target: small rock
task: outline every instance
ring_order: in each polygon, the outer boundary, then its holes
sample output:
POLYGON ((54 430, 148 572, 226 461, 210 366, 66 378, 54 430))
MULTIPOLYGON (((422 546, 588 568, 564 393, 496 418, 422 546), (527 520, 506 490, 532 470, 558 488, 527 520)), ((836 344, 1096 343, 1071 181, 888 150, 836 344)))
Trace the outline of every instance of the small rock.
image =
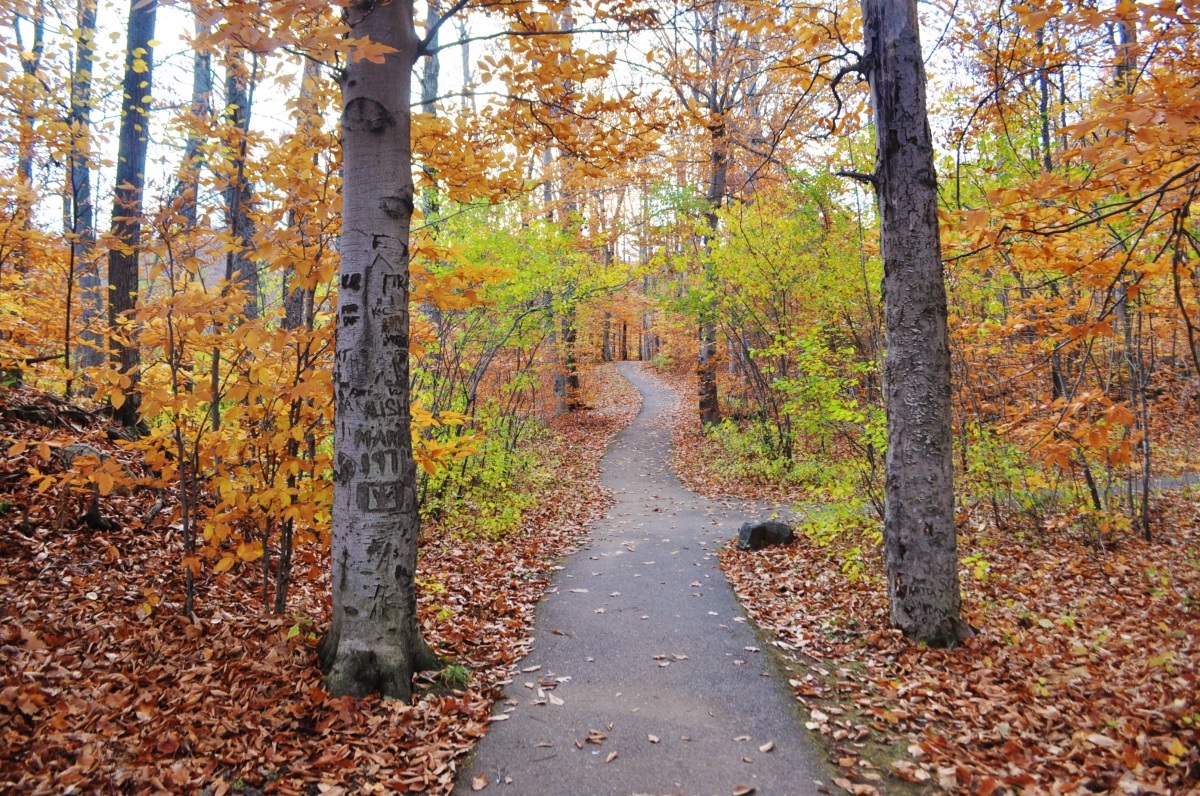
POLYGON ((794 539, 793 529, 785 523, 773 520, 768 520, 756 523, 744 523, 739 530, 737 546, 738 550, 758 550, 769 545, 784 545, 791 544, 794 539))

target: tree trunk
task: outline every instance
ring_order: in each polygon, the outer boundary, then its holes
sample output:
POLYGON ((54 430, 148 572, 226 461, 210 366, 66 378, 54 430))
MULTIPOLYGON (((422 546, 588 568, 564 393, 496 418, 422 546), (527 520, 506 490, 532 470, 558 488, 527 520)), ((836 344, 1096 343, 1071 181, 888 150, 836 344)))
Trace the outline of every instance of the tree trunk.
POLYGON ((21 34, 22 15, 12 21, 23 74, 17 98, 19 113, 17 136, 18 145, 17 160, 17 173, 18 185, 16 206, 17 226, 21 234, 17 245, 15 262, 18 270, 25 270, 29 264, 30 245, 29 234, 33 228, 33 208, 36 192, 33 182, 34 148, 34 129, 38 111, 36 99, 42 94, 38 74, 41 59, 45 50, 45 7, 43 2, 37 2, 31 7, 32 42, 26 47, 21 34))
POLYGON ((411 74, 418 46, 411 0, 359 0, 346 9, 352 35, 395 48, 378 65, 367 59, 350 60, 345 67, 342 115, 344 194, 335 378, 335 484, 332 514, 332 624, 319 649, 329 691, 336 695, 379 692, 387 698, 409 699, 413 673, 437 667, 439 663, 421 636, 418 622, 415 580, 419 526, 415 465, 411 448, 409 376, 409 238, 414 196, 411 157, 411 74))
MULTIPOLYGON (((715 320, 712 315, 713 310, 709 299, 705 295, 698 331, 699 344, 697 365, 699 416, 702 425, 714 425, 720 423, 720 412, 716 370, 717 337, 715 320)), ((704 242, 706 257, 704 278, 706 290, 715 290, 709 257, 711 253, 711 241, 718 232, 719 218, 716 212, 722 205, 726 189, 728 168, 723 121, 717 121, 711 129, 711 170, 709 186, 706 197, 708 205, 706 216, 708 229, 704 242)))
POLYGON ((576 306, 573 302, 564 313, 562 321, 563 351, 563 367, 568 400, 568 407, 572 409, 580 386, 580 381, 578 372, 576 348, 577 338, 576 306))
MULTIPOLYGON (((202 139, 198 128, 202 125, 207 128, 211 111, 211 97, 213 89, 211 62, 211 55, 206 49, 197 48, 193 55, 193 79, 191 109, 192 116, 185 148, 179 184, 176 189, 182 197, 182 213, 189 229, 194 228, 198 221, 198 197, 202 139)), ((208 33, 208 27, 202 19, 202 14, 195 13, 196 39, 203 39, 208 33)))
POLYGON ((253 188, 245 176, 246 158, 251 109, 251 94, 257 75, 249 72, 242 53, 235 50, 227 55, 226 94, 227 120, 230 127, 231 149, 234 153, 231 182, 225 189, 226 216, 229 232, 239 249, 227 253, 225 278, 231 285, 236 282, 246 293, 245 315, 248 320, 259 316, 259 282, 258 267, 249 257, 255 231, 249 212, 253 199, 253 188))
POLYGON ((950 361, 947 326, 947 306, 937 220, 937 181, 926 109, 925 78, 918 29, 916 0, 863 0, 865 54, 877 140, 875 181, 881 221, 881 244, 884 266, 886 356, 884 368, 888 434, 884 538, 889 597, 893 623, 911 639, 938 646, 953 646, 970 630, 961 619, 953 492, 950 361))
POLYGON ((439 39, 442 10, 441 3, 436 0, 427 4, 426 31, 435 30, 428 44, 428 52, 425 57, 421 80, 421 112, 436 116, 436 103, 439 87, 440 66, 439 39))
MULTIPOLYGON (((284 317, 281 322, 284 329, 298 329, 303 325, 311 331, 314 323, 313 313, 314 291, 303 285, 295 285, 295 268, 289 265, 282 274, 282 301, 284 308, 284 317)), ((320 126, 319 109, 313 98, 313 93, 320 78, 320 68, 316 62, 306 58, 303 67, 301 85, 296 109, 300 113, 296 134, 306 139, 315 132, 319 134, 320 126)), ((289 209, 288 222, 290 227, 297 224, 295 203, 289 209)), ((307 250, 309 238, 301 232, 302 250, 307 250)), ((318 156, 313 154, 314 167, 318 162, 318 156)))
POLYGON ((95 258, 95 234, 94 207, 91 189, 90 131, 92 73, 95 59, 94 45, 97 17, 97 0, 81 0, 79 7, 79 34, 72 83, 70 118, 72 131, 71 154, 70 158, 72 253, 78 275, 77 280, 81 295, 81 341, 76 354, 76 365, 80 368, 98 367, 104 363, 104 337, 99 327, 104 309, 104 300, 99 265, 95 258))
POLYGON ((125 392, 125 400, 114 412, 114 419, 127 427, 138 423, 139 398, 136 391, 140 367, 138 343, 131 330, 118 333, 118 319, 131 319, 136 306, 139 276, 139 251, 149 123, 149 102, 152 84, 153 51, 150 44, 153 39, 156 19, 157 0, 132 0, 130 8, 114 197, 112 233, 122 247, 110 249, 108 273, 109 293, 109 320, 111 335, 111 357, 122 373, 129 377, 131 385, 125 392))

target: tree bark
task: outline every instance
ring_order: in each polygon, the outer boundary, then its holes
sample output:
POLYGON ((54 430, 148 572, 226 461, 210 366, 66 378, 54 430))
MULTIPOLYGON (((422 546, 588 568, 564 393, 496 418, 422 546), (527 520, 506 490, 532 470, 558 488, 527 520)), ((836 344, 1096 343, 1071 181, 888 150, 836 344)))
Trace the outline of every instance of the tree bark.
POLYGON ((954 646, 970 629, 961 619, 953 492, 950 359, 947 325, 947 305, 937 219, 937 181, 926 108, 925 77, 919 37, 916 0, 863 0, 865 55, 877 140, 875 182, 880 214, 884 280, 886 352, 884 373, 888 431, 884 536, 889 598, 893 623, 911 639, 938 646, 954 646))
POLYGON ((229 233, 239 250, 227 252, 225 279, 231 286, 237 282, 247 295, 245 313, 246 319, 255 319, 259 316, 260 298, 258 267, 250 258, 255 230, 249 211, 253 203, 253 187, 245 175, 246 158, 251 110, 251 94, 257 75, 251 74, 240 51, 228 53, 226 65, 226 97, 227 119, 230 129, 231 149, 234 153, 231 182, 225 189, 226 217, 229 233))
POLYGON ((112 235, 121 245, 110 250, 108 270, 109 296, 110 356, 121 372, 130 378, 131 387, 125 391, 125 400, 114 412, 114 418, 126 427, 138 423, 139 396, 136 391, 140 367, 140 355, 137 339, 130 339, 130 331, 118 333, 118 318, 130 319, 136 307, 139 278, 139 250, 141 235, 141 219, 148 141, 149 105, 152 83, 153 53, 150 44, 153 39, 156 19, 157 1, 132 0, 129 17, 113 213, 112 235))
POLYGON ((379 63, 352 59, 346 66, 343 87, 343 141, 344 207, 335 372, 335 484, 332 514, 332 624, 319 649, 330 693, 361 695, 377 692, 389 698, 409 699, 413 673, 439 666, 419 630, 415 584, 419 527, 415 465, 411 448, 409 376, 409 238, 414 196, 411 156, 411 76, 418 45, 411 0, 358 0, 346 10, 352 35, 396 48, 379 63))
MULTIPOLYGON (((708 298, 705 295, 698 331, 699 344, 697 365, 699 414, 701 425, 715 425, 721 421, 716 371, 716 324, 708 298)), ((718 232, 719 220, 717 212, 722 205, 727 185, 728 161, 723 121, 718 121, 711 127, 711 169, 709 186, 706 196, 708 207, 706 218, 708 229, 704 242, 706 257, 704 280, 707 291, 715 289, 711 264, 708 260, 711 253, 711 242, 718 232)))
MULTIPOLYGON (((202 139, 200 125, 207 129, 211 112, 211 97, 213 89, 211 55, 207 49, 198 46, 193 55, 193 78, 191 108, 192 117, 184 153, 180 179, 176 189, 182 197, 182 213, 189 229, 194 228, 198 222, 198 199, 202 139)), ((205 38, 210 30, 199 12, 194 12, 197 41, 205 38)))
POLYGON ((70 116, 72 139, 70 162, 72 251, 81 295, 81 343, 78 347, 75 361, 78 368, 98 367, 104 363, 104 337, 99 328, 104 310, 104 300, 99 265, 95 258, 96 239, 91 181, 90 144, 91 93, 97 13, 97 0, 81 0, 79 4, 79 29, 75 63, 73 72, 70 116))
POLYGON ((16 250, 16 268, 24 271, 29 265, 30 244, 29 235, 33 228, 33 208, 36 192, 33 182, 34 150, 34 127, 38 111, 36 99, 41 93, 38 73, 45 48, 45 7, 43 2, 36 2, 31 9, 32 41, 27 49, 22 39, 21 28, 22 14, 13 19, 13 30, 16 40, 23 76, 17 99, 19 114, 17 137, 18 144, 17 163, 18 185, 16 211, 21 236, 16 250))

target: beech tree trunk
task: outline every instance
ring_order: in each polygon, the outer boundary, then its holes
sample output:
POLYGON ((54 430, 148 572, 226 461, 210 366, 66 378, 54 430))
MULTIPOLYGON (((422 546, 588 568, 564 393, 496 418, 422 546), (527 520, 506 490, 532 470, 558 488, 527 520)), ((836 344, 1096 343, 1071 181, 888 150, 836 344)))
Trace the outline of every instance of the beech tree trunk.
POLYGON ((28 9, 32 30, 32 40, 27 47, 22 37, 21 26, 23 15, 13 19, 13 30, 16 40, 23 76, 16 100, 19 110, 19 117, 17 133, 17 167, 18 189, 15 209, 21 234, 16 251, 16 270, 24 270, 28 267, 29 247, 29 234, 33 227, 33 209, 37 195, 33 180, 34 158, 34 129, 38 111, 36 98, 42 93, 38 88, 40 63, 45 51, 45 2, 36 2, 28 9))
POLYGON ((255 319, 259 316, 260 296, 258 266, 250 259, 255 231, 249 212, 254 201, 253 188, 245 175, 246 157, 251 111, 251 91, 258 76, 248 70, 242 51, 234 50, 227 54, 226 70, 226 108, 232 146, 233 158, 231 183, 225 188, 226 216, 229 233, 240 248, 227 253, 225 279, 232 285, 236 282, 246 293, 245 315, 247 319, 255 319))
POLYGON ((409 238, 414 196, 411 156, 411 75, 418 47, 411 0, 357 0, 346 9, 352 35, 396 48, 378 64, 366 59, 349 61, 344 72, 342 117, 344 178, 343 223, 335 373, 335 484, 332 514, 332 626, 320 645, 321 662, 327 674, 326 688, 335 695, 379 693, 389 698, 409 699, 414 672, 438 667, 438 661, 420 635, 414 579, 419 529, 415 466, 410 437, 409 356, 409 238))
POLYGON ((114 418, 123 425, 132 426, 138 422, 139 399, 136 391, 140 367, 140 354, 136 340, 118 332, 118 319, 130 317, 135 309, 139 282, 139 251, 148 139, 149 115, 153 60, 152 42, 156 23, 157 0, 132 0, 129 20, 113 210, 112 236, 123 245, 110 250, 108 268, 111 359, 133 383, 125 392, 125 400, 114 412, 114 418))
MULTIPOLYGON (((211 54, 205 49, 196 49, 193 55, 193 77, 191 108, 193 118, 186 143, 177 191, 183 198, 182 213, 189 228, 194 228, 198 221, 198 202, 202 139, 195 125, 201 123, 207 124, 211 113, 211 98, 213 87, 211 65, 211 54)), ((201 14, 195 13, 196 39, 202 39, 207 36, 209 29, 201 14)))
POLYGON ((72 250, 81 298, 81 343, 78 347, 75 362, 79 368, 99 367, 105 359, 102 319, 104 308, 102 283, 95 251, 96 240, 91 180, 90 143, 91 93, 93 66, 95 60, 94 43, 97 19, 97 3, 93 0, 82 0, 79 4, 79 33, 72 82, 70 117, 72 130, 70 163, 72 250))
POLYGON ((938 646, 952 646, 971 630, 961 621, 952 470, 951 381, 947 323, 947 305, 937 219, 937 181, 926 108, 925 79, 919 36, 916 0, 863 0, 866 69, 870 87, 877 141, 875 180, 880 216, 884 279, 886 354, 884 372, 888 435, 884 538, 891 620, 908 638, 938 646))

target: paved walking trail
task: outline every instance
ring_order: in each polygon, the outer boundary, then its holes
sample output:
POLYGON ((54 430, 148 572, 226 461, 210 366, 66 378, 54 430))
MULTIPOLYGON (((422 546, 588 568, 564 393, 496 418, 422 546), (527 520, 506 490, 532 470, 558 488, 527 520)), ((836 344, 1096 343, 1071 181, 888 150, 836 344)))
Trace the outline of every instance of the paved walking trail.
POLYGON ((744 521, 765 515, 760 507, 707 500, 685 489, 670 469, 671 430, 663 422, 672 397, 636 363, 620 363, 620 372, 644 394, 643 411, 617 438, 602 462, 603 484, 615 494, 616 504, 593 525, 589 544, 568 558, 537 613, 534 647, 496 710, 511 710, 510 719, 494 723, 460 773, 455 794, 470 794, 472 779, 483 772, 489 783, 484 792, 520 796, 629 796, 633 794, 732 795, 738 787, 754 787, 756 796, 791 796, 816 792, 814 780, 831 781, 820 751, 810 742, 783 672, 760 646, 718 564, 715 551, 744 521))

